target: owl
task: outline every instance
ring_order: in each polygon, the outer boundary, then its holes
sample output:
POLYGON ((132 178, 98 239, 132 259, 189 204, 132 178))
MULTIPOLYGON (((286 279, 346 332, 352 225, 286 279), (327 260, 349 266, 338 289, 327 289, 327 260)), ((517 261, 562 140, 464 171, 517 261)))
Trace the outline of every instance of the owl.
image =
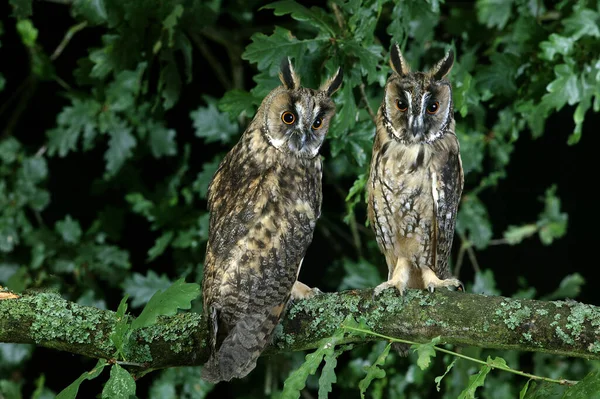
POLYGON ((284 58, 279 75, 282 85, 272 90, 262 102, 255 116, 237 143, 223 159, 210 184, 208 193, 209 223, 209 236, 204 266, 203 295, 204 312, 209 324, 211 354, 202 371, 202 377, 211 382, 228 381, 233 378, 242 378, 255 368, 257 359, 268 343, 290 297, 294 299, 310 297, 318 290, 310 288, 297 280, 303 258, 312 239, 315 224, 320 215, 322 195, 322 163, 319 153, 335 111, 335 105, 330 96, 342 85, 341 68, 317 90, 301 87, 300 80, 289 59, 284 58))
POLYGON ((390 287, 394 287, 402 294, 406 288, 434 289, 440 287, 454 287, 465 290, 462 283, 451 276, 448 261, 453 239, 457 210, 463 187, 463 172, 453 114, 452 90, 450 82, 444 78, 451 70, 454 60, 453 52, 449 51, 429 72, 411 72, 397 44, 392 47, 390 63, 393 71, 386 83, 383 102, 379 109, 368 183, 368 218, 375 233, 378 245, 385 257, 388 268, 388 280, 375 288, 375 296, 390 287))

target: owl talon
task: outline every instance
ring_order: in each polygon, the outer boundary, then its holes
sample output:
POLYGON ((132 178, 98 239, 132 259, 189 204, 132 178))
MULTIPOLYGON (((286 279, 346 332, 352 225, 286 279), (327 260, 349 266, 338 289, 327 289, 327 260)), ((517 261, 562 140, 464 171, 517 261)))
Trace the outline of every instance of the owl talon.
POLYGON ((306 284, 299 282, 301 281, 296 281, 293 286, 291 293, 290 300, 293 301, 301 299, 309 299, 317 295, 323 294, 317 287, 310 288, 306 284))

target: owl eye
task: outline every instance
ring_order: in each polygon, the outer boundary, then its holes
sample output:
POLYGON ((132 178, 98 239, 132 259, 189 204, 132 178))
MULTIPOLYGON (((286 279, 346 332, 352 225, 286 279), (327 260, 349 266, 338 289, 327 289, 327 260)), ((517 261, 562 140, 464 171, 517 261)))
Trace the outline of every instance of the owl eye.
POLYGON ((296 119, 295 115, 292 112, 288 111, 287 111, 282 114, 282 120, 285 124, 290 125, 294 123, 296 119))
POLYGON ((316 130, 320 129, 323 125, 323 120, 321 117, 317 117, 313 123, 312 128, 312 129, 316 130))
POLYGON ((408 108, 408 106, 403 100, 397 99, 396 101, 396 105, 397 109, 401 111, 401 112, 405 112, 408 108))
POLYGON ((435 114, 439 109, 439 102, 437 101, 434 102, 429 104, 426 109, 428 114, 435 114))

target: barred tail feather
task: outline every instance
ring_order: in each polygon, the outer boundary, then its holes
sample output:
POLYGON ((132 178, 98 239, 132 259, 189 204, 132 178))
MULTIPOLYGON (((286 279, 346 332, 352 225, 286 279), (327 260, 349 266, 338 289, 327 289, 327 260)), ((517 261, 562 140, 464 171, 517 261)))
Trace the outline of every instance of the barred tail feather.
POLYGON ((249 374, 256 366, 257 359, 270 341, 273 332, 278 322, 281 311, 275 314, 271 312, 264 314, 255 314, 243 316, 231 330, 218 349, 212 353, 209 359, 205 364, 202 371, 202 378, 210 382, 215 383, 222 381, 228 381, 234 378, 242 378, 249 374))

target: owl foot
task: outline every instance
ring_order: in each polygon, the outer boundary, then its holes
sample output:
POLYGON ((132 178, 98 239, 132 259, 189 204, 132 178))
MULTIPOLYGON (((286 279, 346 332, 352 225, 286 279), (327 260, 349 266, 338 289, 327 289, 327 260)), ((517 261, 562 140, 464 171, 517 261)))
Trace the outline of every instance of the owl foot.
POLYGON ((410 273, 410 265, 406 258, 399 257, 397 261, 395 266, 391 273, 391 278, 387 281, 375 287, 373 297, 380 295, 386 288, 395 287, 399 292, 402 296, 408 284, 410 273))
POLYGON ((406 283, 404 282, 389 280, 376 286, 374 290, 373 297, 379 296, 383 291, 389 288, 395 287, 401 295, 403 295, 406 288, 406 283))
POLYGON ((311 288, 305 284, 297 280, 292 287, 291 295, 290 299, 293 301, 301 299, 308 299, 313 297, 316 295, 322 294, 322 291, 315 287, 311 288))
POLYGON ((432 292, 437 288, 444 287, 456 287, 458 290, 465 291, 463 283, 459 280, 455 278, 450 278, 442 280, 437 277, 433 271, 430 268, 426 267, 422 269, 422 276, 423 284, 425 288, 432 292))

